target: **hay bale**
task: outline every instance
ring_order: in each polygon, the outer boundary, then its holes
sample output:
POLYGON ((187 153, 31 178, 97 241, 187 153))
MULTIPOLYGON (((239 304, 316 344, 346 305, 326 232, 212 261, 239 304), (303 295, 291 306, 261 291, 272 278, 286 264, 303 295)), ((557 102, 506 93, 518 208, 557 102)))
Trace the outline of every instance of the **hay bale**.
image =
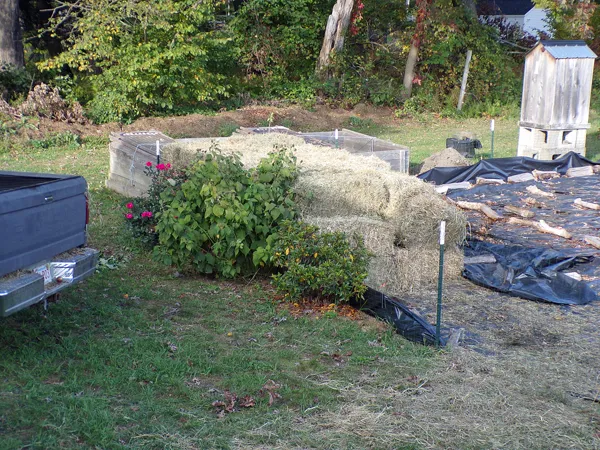
POLYGON ((325 169, 336 171, 356 170, 364 168, 386 171, 390 170, 389 164, 374 156, 363 156, 353 155, 344 150, 330 147, 307 144, 301 137, 279 133, 268 133, 264 134, 248 135, 235 134, 228 138, 188 140, 176 142, 165 147, 162 152, 163 160, 177 166, 184 166, 194 159, 199 151, 207 151, 213 146, 219 149, 224 154, 238 153, 245 167, 254 167, 276 147, 285 147, 293 151, 297 159, 300 170, 305 173, 313 171, 320 171, 325 169))
MULTIPOLYGON (((459 276, 463 268, 462 253, 455 248, 465 239, 466 219, 462 211, 447 203, 432 186, 415 177, 392 171, 387 163, 373 156, 368 157, 353 155, 344 150, 308 144, 298 136, 271 133, 259 135, 236 135, 216 142, 217 147, 225 154, 238 153, 245 167, 253 167, 277 145, 292 149, 298 160, 299 176, 294 187, 302 218, 326 231, 357 232, 363 236, 366 247, 374 256, 369 269, 368 285, 392 295, 400 295, 421 285, 429 285, 438 281, 438 241, 440 220, 447 220, 446 235, 447 252, 446 277, 459 276)), ((185 165, 194 158, 197 151, 207 151, 214 143, 209 140, 172 143, 163 152, 163 159, 175 165, 185 165)))
POLYGON ((362 216, 379 217, 387 207, 387 200, 388 194, 379 174, 373 170, 350 170, 340 171, 336 166, 331 170, 302 171, 294 187, 301 213, 305 215, 330 217, 342 215, 351 216, 362 216))
MULTIPOLYGON (((380 256, 373 258, 369 270, 369 275, 365 283, 373 288, 393 296, 400 296, 404 293, 413 291, 425 287, 434 287, 438 281, 439 261, 439 251, 435 249, 401 248, 395 248, 393 255, 380 256)), ((445 279, 457 278, 462 274, 464 257, 462 250, 454 246, 448 248, 445 254, 445 264, 444 275, 445 279)))
MULTIPOLYGON (((397 295, 425 286, 433 286, 437 283, 439 267, 439 250, 434 248, 420 248, 416 247, 404 248, 398 247, 395 242, 395 227, 390 222, 357 216, 341 216, 331 217, 303 216, 303 220, 318 227, 323 231, 330 232, 341 231, 346 233, 350 236, 354 231, 363 237, 365 246, 373 256, 370 262, 366 284, 373 288, 390 295, 397 295)), ((445 277, 452 278, 460 276, 463 268, 463 252, 455 246, 449 246, 445 256, 445 277)))
POLYGON ((318 227, 321 231, 328 232, 336 232, 340 231, 345 233, 351 238, 353 233, 357 233, 363 237, 364 243, 368 251, 375 255, 391 255, 394 250, 395 229, 392 225, 384 221, 358 216, 342 216, 330 217, 308 216, 302 216, 303 220, 318 227))
POLYGON ((420 246, 433 247, 437 246, 439 234, 439 225, 442 220, 446 220, 446 241, 449 245, 462 244, 466 236, 466 217, 462 211, 446 202, 435 190, 433 186, 428 184, 417 178, 398 174, 386 174, 386 183, 389 194, 388 206, 382 213, 382 217, 395 225, 397 242, 402 246, 420 246))

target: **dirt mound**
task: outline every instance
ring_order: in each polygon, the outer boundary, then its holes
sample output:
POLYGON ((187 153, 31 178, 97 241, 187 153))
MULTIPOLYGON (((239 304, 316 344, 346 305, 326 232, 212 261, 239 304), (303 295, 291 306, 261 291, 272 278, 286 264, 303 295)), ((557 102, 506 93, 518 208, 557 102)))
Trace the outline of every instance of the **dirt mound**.
POLYGON ((423 173, 435 167, 453 167, 466 166, 470 164, 469 160, 463 156, 456 150, 452 148, 447 148, 432 155, 424 160, 422 167, 421 165, 420 173, 423 173))

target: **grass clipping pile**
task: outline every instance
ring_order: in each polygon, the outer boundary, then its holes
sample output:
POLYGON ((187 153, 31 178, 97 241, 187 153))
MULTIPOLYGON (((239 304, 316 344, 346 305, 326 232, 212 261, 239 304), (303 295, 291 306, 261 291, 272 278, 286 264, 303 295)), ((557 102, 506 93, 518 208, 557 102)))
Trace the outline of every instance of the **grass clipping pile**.
POLYGON ((347 151, 309 144, 299 137, 275 133, 253 135, 235 135, 230 138, 208 141, 202 140, 171 144, 163 152, 164 159, 178 166, 186 165, 193 161, 198 151, 207 151, 214 145, 225 154, 238 153, 245 166, 253 167, 276 146, 293 148, 298 161, 299 175, 295 188, 302 219, 327 231, 344 231, 350 236, 355 232, 363 236, 366 247, 373 254, 367 285, 391 295, 400 295, 421 286, 437 282, 439 222, 446 219, 446 242, 447 246, 445 276, 450 277, 460 276, 463 265, 462 251, 456 247, 465 238, 466 220, 462 212, 446 202, 434 191, 433 187, 414 177, 392 171, 387 163, 374 156, 365 157, 351 154, 347 151))

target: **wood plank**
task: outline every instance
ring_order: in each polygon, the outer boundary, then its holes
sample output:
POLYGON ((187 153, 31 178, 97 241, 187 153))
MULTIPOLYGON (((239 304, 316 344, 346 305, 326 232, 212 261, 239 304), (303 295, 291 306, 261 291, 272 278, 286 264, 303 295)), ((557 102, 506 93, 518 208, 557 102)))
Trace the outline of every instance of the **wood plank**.
POLYGON ((532 173, 526 172, 528 173, 516 174, 518 175, 509 176, 507 180, 509 184, 510 183, 516 183, 528 181, 531 181, 535 179, 532 173))
POLYGON ((526 189, 529 193, 549 198, 553 198, 556 197, 555 194, 550 192, 544 191, 540 189, 536 186, 528 186, 526 189))
POLYGON ((579 207, 584 209, 599 210, 600 210, 600 204, 583 201, 581 198, 578 198, 574 200, 574 204, 579 207))
POLYGON ((465 265, 470 264, 489 264, 496 263, 497 261, 494 255, 490 254, 485 254, 487 255, 480 255, 468 257, 464 257, 464 263, 465 265))
POLYGON ((567 178, 568 177, 579 177, 590 176, 594 175, 594 171, 592 166, 585 166, 581 167, 573 167, 568 169, 566 173, 567 178))
POLYGON ((468 182, 462 182, 458 183, 452 183, 435 186, 436 193, 437 192, 441 194, 445 194, 450 190, 470 189, 472 186, 472 184, 468 182))
POLYGON ((561 176, 558 172, 554 171, 544 171, 534 170, 533 169, 532 174, 537 181, 546 180, 557 178, 561 176))
POLYGON ((511 205, 507 205, 505 206, 504 207, 504 211, 510 214, 516 215, 525 218, 533 218, 535 215, 535 213, 527 209, 511 205))
POLYGON ((499 185, 506 184, 505 180, 497 179, 486 178, 480 177, 476 177, 476 185, 499 185))

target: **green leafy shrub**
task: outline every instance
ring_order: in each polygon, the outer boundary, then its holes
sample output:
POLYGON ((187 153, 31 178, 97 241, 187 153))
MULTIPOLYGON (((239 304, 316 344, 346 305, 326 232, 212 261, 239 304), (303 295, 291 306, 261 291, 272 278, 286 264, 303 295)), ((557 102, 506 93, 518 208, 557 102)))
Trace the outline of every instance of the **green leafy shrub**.
POLYGON ((280 98, 307 101, 314 97, 314 91, 311 87, 311 77, 314 71, 316 58, 319 53, 328 16, 331 12, 331 3, 314 0, 297 0, 292 2, 283 0, 249 0, 242 3, 230 25, 233 36, 239 50, 239 59, 246 72, 246 79, 251 86, 255 86, 264 94, 280 98))
POLYGON ((291 188, 297 172, 295 158, 288 149, 278 149, 262 160, 255 169, 245 169, 237 156, 225 156, 216 149, 212 149, 187 170, 185 181, 176 188, 164 190, 160 197, 164 208, 157 214, 158 221, 156 228, 160 244, 153 249, 155 258, 167 264, 174 264, 179 267, 230 278, 269 263, 269 254, 266 250, 281 221, 294 218, 296 212, 291 188))
POLYGON ((361 237, 355 235, 350 240, 343 232, 319 233, 318 227, 301 222, 287 221, 282 227, 272 248, 274 265, 285 270, 273 276, 273 283, 277 290, 283 293, 290 299, 297 299, 302 297, 319 298, 335 302, 344 302, 354 297, 361 298, 366 290, 364 282, 368 274, 367 270, 370 257, 361 237))
POLYGON ((31 87, 32 77, 25 68, 18 68, 9 64, 0 63, 0 94, 8 101, 14 100, 19 96, 25 96, 31 87))
MULTIPOLYGON (((215 20, 223 3, 217 0, 167 0, 156 2, 132 2, 125 0, 82 0, 71 5, 71 22, 74 30, 65 40, 65 51, 41 63, 40 68, 46 71, 58 70, 65 66, 69 67, 76 86, 72 86, 71 95, 84 102, 90 117, 97 122, 128 121, 142 114, 155 114, 202 107, 226 97, 230 94, 236 69, 236 54, 228 34, 215 20)), ((48 31, 52 33, 64 18, 50 20, 48 31)))

